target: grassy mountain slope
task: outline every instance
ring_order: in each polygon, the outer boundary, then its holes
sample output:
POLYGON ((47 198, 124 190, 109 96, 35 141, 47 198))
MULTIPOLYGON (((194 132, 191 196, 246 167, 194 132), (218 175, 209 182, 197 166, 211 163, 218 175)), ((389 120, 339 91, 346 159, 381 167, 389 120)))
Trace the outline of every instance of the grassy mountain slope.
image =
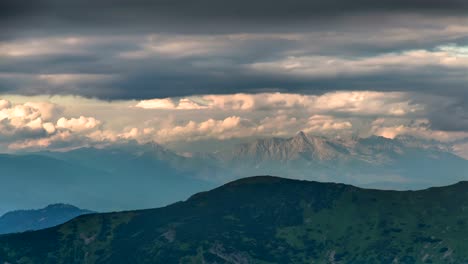
POLYGON ((0 263, 468 263, 468 182, 463 182, 450 186, 417 191, 398 192, 361 189, 349 185, 291 180, 273 177, 253 177, 232 182, 214 190, 197 194, 187 200, 163 208, 115 213, 84 215, 57 227, 39 231, 0 236, 0 263))

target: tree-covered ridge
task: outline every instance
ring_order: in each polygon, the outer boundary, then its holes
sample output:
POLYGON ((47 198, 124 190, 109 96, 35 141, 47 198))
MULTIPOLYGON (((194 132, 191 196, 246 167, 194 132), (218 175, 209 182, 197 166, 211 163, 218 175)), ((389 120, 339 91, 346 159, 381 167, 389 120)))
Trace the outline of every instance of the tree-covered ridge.
POLYGON ((44 230, 13 235, 0 236, 0 263, 258 263, 468 263, 468 182, 462 182, 450 186, 417 191, 388 191, 361 189, 350 185, 292 180, 266 176, 249 178, 235 181, 208 192, 196 194, 186 201, 157 209, 80 216, 64 225, 44 230))

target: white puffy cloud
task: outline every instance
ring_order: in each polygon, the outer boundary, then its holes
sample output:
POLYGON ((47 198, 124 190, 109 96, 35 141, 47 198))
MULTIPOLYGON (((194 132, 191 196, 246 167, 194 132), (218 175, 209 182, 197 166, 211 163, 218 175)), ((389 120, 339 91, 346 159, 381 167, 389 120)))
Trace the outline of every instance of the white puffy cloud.
POLYGON ((184 139, 190 141, 212 138, 222 139, 245 136, 250 136, 246 133, 244 125, 241 122, 241 118, 237 116, 230 116, 220 120, 210 119, 200 122, 190 121, 183 125, 176 125, 172 127, 168 127, 157 130, 155 137, 161 141, 168 141, 184 139))
POLYGON ((164 98, 166 99, 159 99, 143 100, 137 103, 138 104, 134 107, 138 107, 146 109, 177 109, 177 107, 173 101, 169 98, 164 98))
POLYGON ((12 105, 11 104, 8 100, 0 99, 0 109, 8 108, 12 105))
POLYGON ((97 127, 101 124, 101 122, 93 117, 87 117, 81 116, 78 118, 72 118, 68 119, 63 117, 58 120, 57 123, 57 128, 62 129, 67 129, 73 131, 79 132, 86 131, 93 129, 97 127))
POLYGON ((48 120, 52 119, 55 115, 59 114, 61 110, 60 107, 55 104, 47 102, 26 102, 23 106, 29 107, 33 109, 36 109, 44 120, 48 120))
POLYGON ((199 102, 197 102, 195 98, 181 98, 179 99, 166 98, 162 99, 157 99, 143 100, 137 103, 135 107, 146 109, 174 110, 190 110, 203 109, 207 109, 213 107, 210 105, 204 105, 199 102))
POLYGON ((424 110, 424 106, 418 103, 412 102, 408 94, 399 92, 345 91, 327 93, 322 95, 308 95, 280 93, 241 94, 223 95, 209 95, 185 98, 171 98, 144 100, 138 102, 135 106, 136 108, 167 110, 205 110, 209 109, 227 111, 256 111, 267 110, 290 109, 325 114, 329 112, 362 115, 380 115, 403 116, 420 112, 424 110))
POLYGON ((268 116, 260 120, 258 125, 255 130, 255 133, 262 136, 286 137, 298 131, 303 130, 302 126, 300 125, 305 123, 305 121, 293 116, 291 116, 284 114, 281 114, 273 116, 268 116))
POLYGON ((299 131, 327 136, 363 136, 378 135, 391 138, 401 135, 411 135, 448 142, 468 137, 467 133, 461 132, 433 130, 428 109, 434 111, 439 105, 443 107, 455 103, 452 99, 425 96, 400 92, 338 91, 317 95, 310 95, 282 93, 239 94, 225 95, 205 95, 177 98, 167 98, 137 101, 104 101, 74 97, 42 97, 34 99, 27 97, 11 97, 12 102, 5 100, 0 100, 0 135, 11 148, 64 148, 136 140, 142 143, 152 141, 167 143, 207 140, 246 139, 257 137, 290 137, 299 131))
POLYGON ((304 129, 304 132, 308 133, 313 132, 334 131, 337 131, 351 129, 352 125, 350 121, 343 121, 337 120, 331 116, 317 115, 315 115, 310 117, 307 123, 307 128, 304 129))
POLYGON ((50 121, 57 112, 57 106, 53 104, 45 102, 40 103, 34 102, 27 102, 23 104, 12 105, 8 100, 0 100, 0 137, 10 137, 14 138, 22 136, 23 134, 27 134, 30 136, 36 136, 44 134, 52 134, 55 130, 51 126, 50 121))
POLYGON ((382 136, 388 138, 394 138, 400 135, 409 135, 421 138, 435 140, 443 142, 451 142, 462 139, 468 138, 468 132, 462 131, 449 131, 433 130, 430 128, 430 124, 429 120, 425 119, 421 119, 406 121, 396 120, 387 120, 384 118, 377 118, 372 124, 371 133, 375 135, 382 136))
POLYGON ((35 148, 46 148, 58 142, 73 145, 77 141, 83 142, 83 140, 90 137, 86 134, 100 128, 101 122, 95 118, 82 116, 76 118, 58 117, 62 113, 63 107, 47 102, 34 101, 14 104, 8 100, 2 99, 0 102, 0 135, 1 143, 6 143, 10 149, 35 148))
POLYGON ((318 111, 323 111, 338 112, 350 114, 373 115, 379 115, 402 116, 418 112, 424 110, 424 106, 416 103, 412 102, 408 94, 396 92, 389 92, 357 91, 352 91, 350 92, 334 92, 315 97, 312 104, 311 108, 318 111))
POLYGON ((55 125, 53 123, 49 122, 45 123, 43 125, 44 130, 49 134, 51 134, 55 133, 56 129, 55 125))
POLYGON ((190 120, 183 124, 178 125, 171 123, 165 125, 159 128, 143 128, 145 129, 131 128, 125 133, 119 135, 120 138, 129 138, 139 140, 147 140, 151 139, 158 142, 193 141, 208 139, 216 139, 221 140, 235 138, 264 137, 288 137, 302 130, 308 133, 325 134, 330 133, 337 134, 344 131, 349 132, 352 127, 352 122, 330 116, 314 115, 308 118, 300 118, 289 116, 285 114, 279 114, 281 115, 269 116, 260 119, 248 118, 242 118, 238 116, 229 116, 223 119, 210 119, 199 121, 190 120))

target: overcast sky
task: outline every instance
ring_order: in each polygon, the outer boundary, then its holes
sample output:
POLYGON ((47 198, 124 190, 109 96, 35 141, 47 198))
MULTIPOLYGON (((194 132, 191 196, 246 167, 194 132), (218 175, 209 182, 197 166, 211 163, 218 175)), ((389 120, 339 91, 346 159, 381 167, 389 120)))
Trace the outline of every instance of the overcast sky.
POLYGON ((468 2, 463 0, 385 0, 381 1, 361 0, 223 1, 157 1, 139 0, 95 1, 39 0, 33 1, 5 0, 0 2, 0 147, 3 152, 21 149, 51 149, 128 140, 170 142, 211 140, 248 139, 253 137, 290 136, 301 130, 326 136, 373 135, 392 137, 405 134, 448 142, 463 142, 456 145, 457 151, 466 152, 468 128, 468 2))

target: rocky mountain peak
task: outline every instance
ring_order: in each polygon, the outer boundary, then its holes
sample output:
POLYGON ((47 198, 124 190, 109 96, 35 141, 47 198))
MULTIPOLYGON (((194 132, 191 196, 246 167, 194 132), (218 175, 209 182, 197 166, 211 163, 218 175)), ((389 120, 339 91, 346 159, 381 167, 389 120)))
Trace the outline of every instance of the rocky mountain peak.
POLYGON ((295 138, 299 140, 307 140, 309 139, 307 135, 302 131, 300 131, 295 135, 294 139, 295 138))

